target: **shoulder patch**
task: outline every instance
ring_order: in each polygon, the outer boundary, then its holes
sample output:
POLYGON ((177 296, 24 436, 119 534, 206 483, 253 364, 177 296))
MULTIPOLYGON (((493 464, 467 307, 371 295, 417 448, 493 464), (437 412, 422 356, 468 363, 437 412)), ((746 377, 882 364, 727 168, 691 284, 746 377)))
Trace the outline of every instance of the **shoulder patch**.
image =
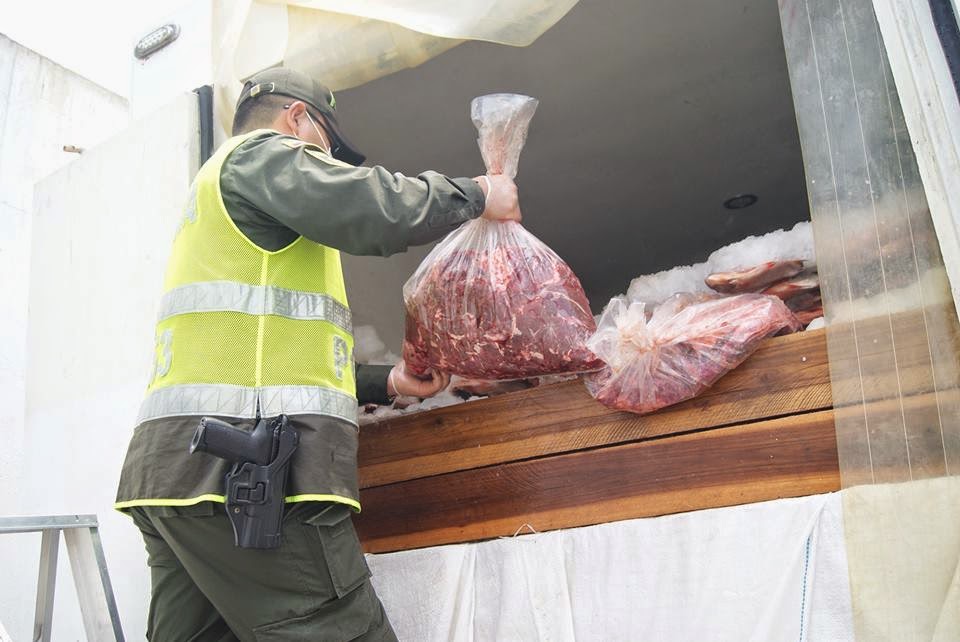
POLYGON ((305 145, 304 143, 304 152, 316 159, 325 163, 338 167, 353 168, 354 166, 336 159, 322 152, 305 145))
POLYGON ((285 146, 291 149, 297 150, 302 148, 305 153, 318 160, 330 165, 338 167, 353 168, 354 166, 338 160, 323 152, 318 146, 296 138, 290 137, 286 137, 280 142, 285 146))

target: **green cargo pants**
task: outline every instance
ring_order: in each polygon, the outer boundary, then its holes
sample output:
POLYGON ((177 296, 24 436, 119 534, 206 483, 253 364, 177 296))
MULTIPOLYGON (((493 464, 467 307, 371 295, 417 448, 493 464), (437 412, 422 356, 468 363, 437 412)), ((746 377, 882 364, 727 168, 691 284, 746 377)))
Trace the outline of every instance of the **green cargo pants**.
POLYGON ((182 508, 148 506, 131 509, 131 515, 144 536, 152 580, 152 594, 148 618, 147 639, 160 642, 213 641, 271 642, 302 641, 339 642, 350 640, 368 642, 397 640, 369 579, 370 575, 346 505, 310 502, 291 504, 284 517, 282 546, 275 550, 240 549, 234 546, 232 529, 221 505, 208 502, 182 508))

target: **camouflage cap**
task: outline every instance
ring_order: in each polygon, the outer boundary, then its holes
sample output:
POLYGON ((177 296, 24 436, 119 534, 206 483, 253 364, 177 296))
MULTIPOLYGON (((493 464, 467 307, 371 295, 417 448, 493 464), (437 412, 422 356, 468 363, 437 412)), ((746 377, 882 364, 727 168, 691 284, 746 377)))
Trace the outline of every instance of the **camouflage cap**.
POLYGON ((277 67, 264 70, 253 75, 245 82, 237 103, 237 109, 246 101, 267 93, 283 95, 302 101, 318 110, 325 118, 332 145, 331 153, 335 158, 354 165, 361 165, 366 157, 344 136, 336 117, 336 100, 332 91, 324 85, 309 76, 288 68, 277 67))

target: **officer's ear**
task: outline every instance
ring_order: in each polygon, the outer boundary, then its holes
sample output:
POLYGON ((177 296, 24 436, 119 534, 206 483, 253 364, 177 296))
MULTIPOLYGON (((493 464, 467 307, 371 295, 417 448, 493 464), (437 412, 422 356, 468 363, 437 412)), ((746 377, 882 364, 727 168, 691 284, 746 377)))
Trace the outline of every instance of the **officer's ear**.
POLYGON ((306 106, 304 102, 295 100, 284 106, 283 121, 289 131, 293 133, 296 137, 301 137, 301 130, 308 131, 305 127, 309 127, 306 116, 306 106))

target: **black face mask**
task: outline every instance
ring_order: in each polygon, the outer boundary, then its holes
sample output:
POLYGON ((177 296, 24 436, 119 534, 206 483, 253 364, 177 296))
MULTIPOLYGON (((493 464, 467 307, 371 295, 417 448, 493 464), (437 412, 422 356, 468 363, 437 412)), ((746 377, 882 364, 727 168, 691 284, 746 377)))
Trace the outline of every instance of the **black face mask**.
POLYGON ((328 132, 330 135, 331 149, 329 153, 334 158, 351 165, 358 166, 362 164, 366 159, 364 155, 359 153, 344 145, 340 139, 335 134, 328 132))
POLYGON ((341 134, 339 125, 335 118, 332 114, 327 116, 327 120, 323 128, 326 133, 331 145, 330 155, 336 159, 355 166, 363 164, 366 159, 365 155, 359 152, 354 145, 341 134))
POLYGON ((336 159, 354 166, 362 165, 366 159, 364 155, 354 152, 343 146, 338 142, 335 142, 330 154, 336 159))

